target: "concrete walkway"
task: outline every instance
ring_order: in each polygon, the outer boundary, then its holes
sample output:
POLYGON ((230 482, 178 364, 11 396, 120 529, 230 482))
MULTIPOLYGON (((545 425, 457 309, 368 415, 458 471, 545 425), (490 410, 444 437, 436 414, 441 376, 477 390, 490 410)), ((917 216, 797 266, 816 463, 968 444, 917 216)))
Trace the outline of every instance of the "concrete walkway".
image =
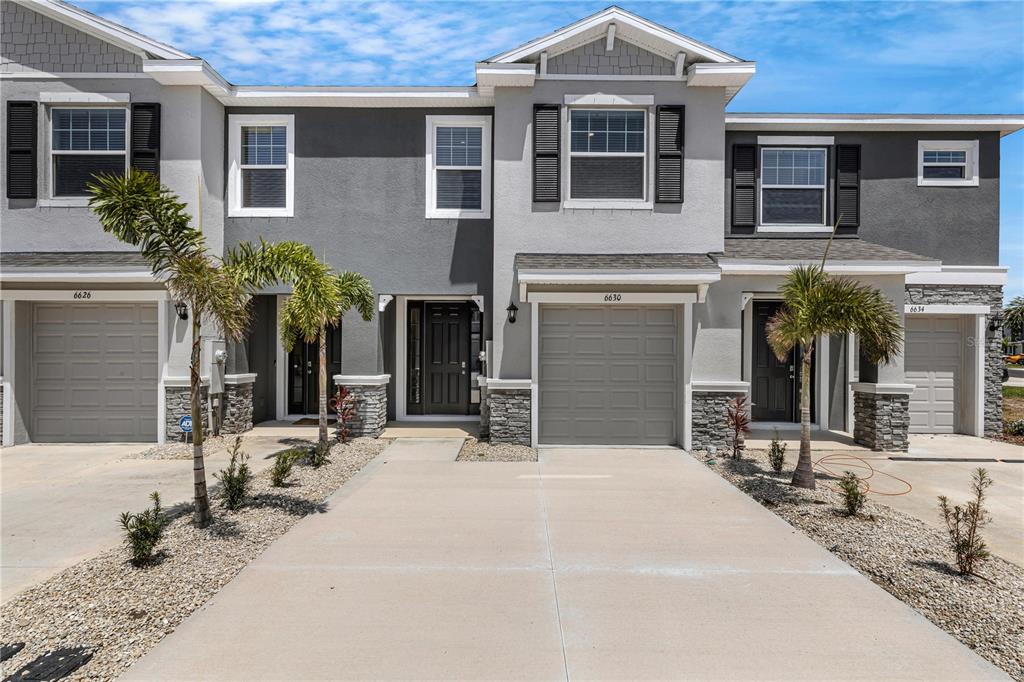
POLYGON ((392 458, 389 448, 330 500, 330 512, 302 520, 126 675, 135 680, 307 679, 864 679, 979 680, 1006 676, 683 452, 676 450, 554 450, 542 452, 540 464, 428 461, 432 456, 392 458))
MULTIPOLYGON (((160 491, 165 508, 192 500, 192 460, 148 460, 128 458, 133 454, 150 448, 153 444, 83 444, 31 445, 4 448, 0 457, 0 548, 0 601, 6 601, 20 592, 59 571, 120 542, 122 533, 117 520, 122 511, 139 511, 151 504, 147 496, 154 490, 160 491)), ((250 465, 256 472, 272 464, 272 454, 288 447, 279 440, 297 435, 294 429, 285 436, 268 436, 252 432, 244 438, 244 450, 251 456, 250 465)), ((206 457, 207 486, 215 486, 213 474, 226 466, 229 457, 224 451, 206 457)))

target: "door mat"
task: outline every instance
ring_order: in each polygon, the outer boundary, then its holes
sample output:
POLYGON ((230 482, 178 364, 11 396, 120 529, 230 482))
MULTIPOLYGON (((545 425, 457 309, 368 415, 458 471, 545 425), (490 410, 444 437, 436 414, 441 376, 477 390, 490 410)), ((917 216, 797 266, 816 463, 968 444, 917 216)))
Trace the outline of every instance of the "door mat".
MULTIPOLYGON (((316 418, 302 418, 291 423, 294 425, 319 425, 319 420, 316 418)), ((328 425, 334 424, 337 422, 336 418, 328 418, 327 421, 328 425)))

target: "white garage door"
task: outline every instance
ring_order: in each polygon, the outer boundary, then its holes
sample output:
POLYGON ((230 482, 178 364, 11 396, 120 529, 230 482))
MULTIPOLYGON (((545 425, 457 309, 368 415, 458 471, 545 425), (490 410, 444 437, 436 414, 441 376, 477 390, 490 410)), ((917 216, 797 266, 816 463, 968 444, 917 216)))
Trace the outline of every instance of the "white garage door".
POLYGON ((931 317, 907 316, 906 323, 905 375, 907 382, 916 386, 910 398, 910 431, 917 433, 955 433, 958 426, 959 396, 961 377, 963 343, 960 318, 954 317, 931 317))
POLYGON ((32 312, 31 391, 30 438, 36 442, 54 442, 155 441, 157 434, 157 309, 155 304, 35 303, 32 312))
POLYGON ((676 443, 677 391, 677 312, 673 307, 575 306, 543 305, 540 309, 539 334, 539 442, 543 444, 630 444, 658 445, 676 443))

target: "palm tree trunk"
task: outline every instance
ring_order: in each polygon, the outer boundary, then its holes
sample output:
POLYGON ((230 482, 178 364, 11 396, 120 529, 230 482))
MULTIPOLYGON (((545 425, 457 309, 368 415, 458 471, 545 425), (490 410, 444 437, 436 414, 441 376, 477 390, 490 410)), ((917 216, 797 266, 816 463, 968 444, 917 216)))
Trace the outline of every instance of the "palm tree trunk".
POLYGON ((328 440, 327 413, 327 344, 326 335, 327 331, 326 326, 322 325, 320 329, 318 342, 319 370, 319 442, 326 447, 328 440))
POLYGON ((800 401, 801 434, 799 456, 798 463, 791 482, 793 486, 811 489, 815 489, 815 480, 811 455, 810 399, 811 385, 811 364, 814 347, 813 340, 802 346, 802 359, 800 401))
POLYGON ((192 423, 194 490, 194 524, 200 527, 206 527, 212 520, 205 475, 205 464, 203 456, 203 429, 201 391, 201 320, 193 308, 192 323, 192 333, 193 339, 190 362, 190 403, 192 423))

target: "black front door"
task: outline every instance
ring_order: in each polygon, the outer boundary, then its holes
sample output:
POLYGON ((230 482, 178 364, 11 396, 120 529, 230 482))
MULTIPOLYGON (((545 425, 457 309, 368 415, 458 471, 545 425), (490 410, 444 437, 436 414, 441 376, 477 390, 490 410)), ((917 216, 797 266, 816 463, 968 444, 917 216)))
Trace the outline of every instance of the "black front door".
POLYGON ((470 315, 469 304, 465 302, 427 302, 424 306, 423 358, 424 388, 423 405, 425 414, 467 414, 469 410, 470 394, 470 315))
MULTIPOLYGON (((319 412, 318 380, 319 372, 318 343, 297 342, 288 355, 288 414, 315 414, 319 412)), ((340 327, 327 329, 327 357, 328 399, 333 391, 333 375, 341 373, 341 345, 342 335, 340 327)))
POLYGON ((768 344, 766 326, 769 320, 782 305, 778 302, 756 302, 754 306, 752 382, 752 415, 754 420, 765 421, 794 421, 795 373, 795 350, 783 361, 779 361, 768 344))

